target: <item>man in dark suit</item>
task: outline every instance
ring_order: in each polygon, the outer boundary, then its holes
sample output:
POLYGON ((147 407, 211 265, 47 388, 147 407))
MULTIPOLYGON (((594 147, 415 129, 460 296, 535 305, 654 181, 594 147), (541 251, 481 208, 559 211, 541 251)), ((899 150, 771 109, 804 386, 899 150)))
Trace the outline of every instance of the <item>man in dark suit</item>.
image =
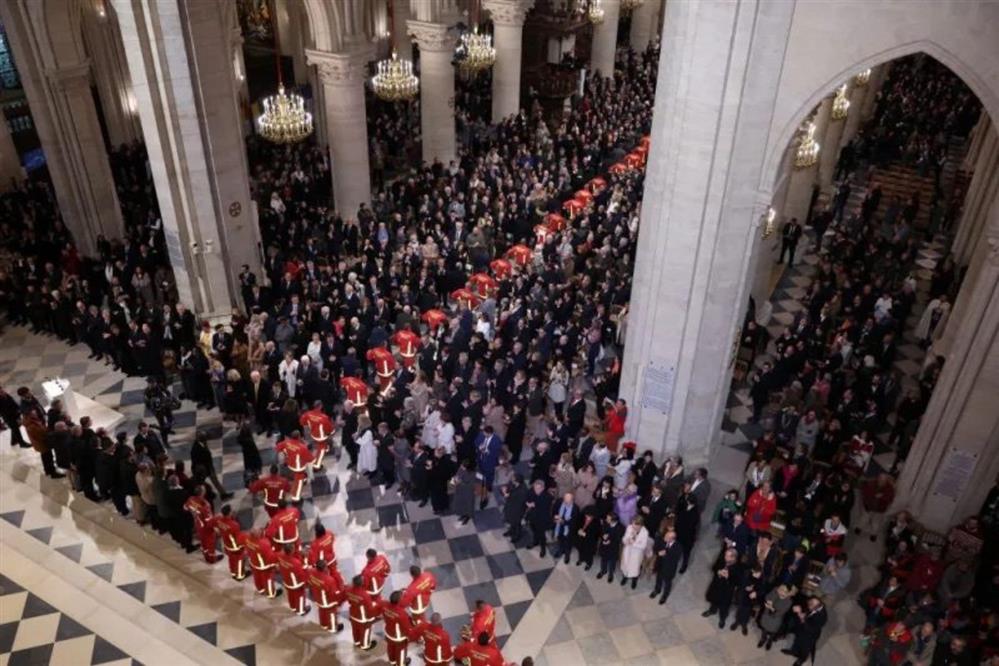
POLYGON ((656 559, 655 565, 656 577, 655 587, 649 598, 654 598, 661 593, 659 604, 664 605, 670 593, 673 579, 677 572, 681 556, 681 548, 676 540, 677 536, 675 530, 670 530, 662 537, 657 537, 654 547, 656 559))
POLYGON ((794 634, 794 640, 790 649, 785 649, 781 652, 795 657, 794 666, 800 666, 810 659, 814 660, 815 649, 828 618, 825 606, 818 597, 810 597, 807 601, 806 606, 795 605, 792 609, 791 630, 794 634))
POLYGON ((574 462, 574 466, 578 472, 589 460, 595 445, 595 441, 587 427, 583 427, 579 434, 580 435, 578 443, 576 447, 574 462))
POLYGON ((709 472, 703 467, 696 469, 690 480, 690 491, 696 503, 698 514, 702 515, 707 505, 711 492, 711 484, 707 477, 709 472))
POLYGON ((155 462, 162 455, 166 454, 166 448, 162 440, 156 432, 152 430, 147 422, 144 421, 139 424, 137 434, 134 436, 133 443, 136 447, 141 444, 150 458, 155 462))
POLYGON ((802 234, 802 228, 796 218, 792 218, 784 226, 782 230, 782 245, 778 264, 783 263, 785 251, 788 253, 788 266, 793 265, 796 248, 802 234))
POLYGON ((547 542, 546 535, 547 530, 551 528, 553 520, 552 511, 552 497, 545 487, 545 482, 539 479, 534 481, 526 502, 527 512, 527 519, 532 531, 532 543, 529 548, 540 546, 540 555, 543 559, 546 555, 547 542))
POLYGON ((613 511, 606 517, 603 531, 601 535, 598 547, 601 563, 601 570, 597 576, 597 580, 607 575, 608 582, 612 583, 619 558, 625 529, 613 511))
POLYGON ((659 528, 668 511, 668 503, 663 495, 662 488, 657 483, 652 486, 650 497, 639 502, 639 510, 645 521, 645 525, 650 535, 658 535, 659 528))
POLYGON ((574 437, 580 432, 584 425, 586 410, 586 404, 581 391, 575 391, 572 400, 568 406, 566 412, 566 420, 569 430, 570 436, 574 437))
POLYGON ((522 521, 525 514, 529 490, 524 483, 523 475, 516 473, 508 487, 503 489, 505 500, 503 511, 503 516, 509 527, 503 535, 509 537, 515 545, 519 540, 522 534, 522 521))
POLYGON ((564 563, 569 564, 573 540, 573 526, 576 522, 578 509, 574 502, 574 497, 572 493, 565 493, 562 502, 555 508, 554 517, 554 535, 556 539, 556 550, 554 554, 557 557, 563 557, 564 563))

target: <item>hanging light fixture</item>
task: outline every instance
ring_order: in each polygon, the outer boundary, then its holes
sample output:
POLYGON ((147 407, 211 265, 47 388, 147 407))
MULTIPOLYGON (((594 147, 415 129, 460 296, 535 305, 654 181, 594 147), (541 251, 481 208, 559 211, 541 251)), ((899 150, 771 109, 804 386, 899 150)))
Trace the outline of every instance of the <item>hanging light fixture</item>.
POLYGON ((764 240, 768 238, 775 232, 776 210, 769 206, 767 210, 763 215, 761 219, 761 235, 764 240))
POLYGON ((462 34, 455 53, 458 66, 462 73, 473 76, 493 66, 496 59, 496 51, 492 43, 491 35, 479 33, 478 27, 479 23, 480 5, 479 0, 472 0, 470 4, 469 19, 473 30, 462 34))
POLYGON ((859 73, 854 77, 854 81, 857 86, 865 86, 869 82, 872 72, 873 71, 869 68, 859 73))
POLYGON ((815 123, 812 119, 808 119, 802 127, 800 131, 800 140, 795 153, 794 166, 798 168, 807 168, 813 166, 817 161, 820 149, 820 145, 815 141, 814 136, 816 129, 815 123))
POLYGON ((312 114, 305 110, 304 100, 299 94, 285 92, 282 76, 280 44, 275 19, 275 11, 271 11, 278 85, 276 94, 264 98, 262 102, 263 111, 257 119, 258 133, 265 139, 274 143, 285 144, 300 142, 313 133, 313 121, 312 114))
MULTIPOLYGON (((385 101, 390 102, 408 101, 414 98, 419 92, 419 79, 413 72, 413 62, 406 59, 400 59, 393 48, 390 59, 385 59, 376 63, 376 72, 371 79, 371 87, 376 96, 385 101)), ((394 14, 392 0, 387 0, 389 35, 390 44, 394 44, 394 14)))
POLYGON ((837 89, 832 103, 831 116, 832 120, 841 120, 847 117, 850 105, 850 101, 846 96, 847 85, 844 83, 837 89))
POLYGON ((644 4, 644 0, 621 0, 621 10, 626 13, 631 12, 638 8, 644 4))
POLYGON ((605 17, 605 13, 602 7, 601 0, 589 0, 589 4, 587 10, 587 19, 594 25, 599 25, 603 23, 605 17))

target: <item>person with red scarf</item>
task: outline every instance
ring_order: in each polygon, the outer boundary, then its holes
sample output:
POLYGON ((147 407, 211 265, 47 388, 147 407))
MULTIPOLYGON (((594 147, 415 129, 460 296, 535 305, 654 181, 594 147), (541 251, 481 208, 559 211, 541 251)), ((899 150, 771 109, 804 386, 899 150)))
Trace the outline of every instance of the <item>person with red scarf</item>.
POLYGON ((746 504, 745 523, 752 531, 759 533, 769 533, 771 521, 777 510, 777 499, 769 481, 763 483, 761 487, 751 494, 746 504))

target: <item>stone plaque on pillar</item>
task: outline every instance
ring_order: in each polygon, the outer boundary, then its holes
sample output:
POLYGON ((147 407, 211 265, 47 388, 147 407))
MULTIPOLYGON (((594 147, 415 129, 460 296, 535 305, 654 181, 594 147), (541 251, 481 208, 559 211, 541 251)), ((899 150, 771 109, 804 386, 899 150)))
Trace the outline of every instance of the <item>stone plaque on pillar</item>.
POLYGON ((641 408, 660 412, 664 415, 668 414, 672 401, 672 397, 675 381, 675 368, 662 362, 650 361, 643 374, 643 379, 641 401, 641 408))
POLYGON ((978 455, 974 453, 952 448, 945 458, 937 476, 933 491, 934 498, 946 499, 955 503, 960 500, 977 464, 978 455))

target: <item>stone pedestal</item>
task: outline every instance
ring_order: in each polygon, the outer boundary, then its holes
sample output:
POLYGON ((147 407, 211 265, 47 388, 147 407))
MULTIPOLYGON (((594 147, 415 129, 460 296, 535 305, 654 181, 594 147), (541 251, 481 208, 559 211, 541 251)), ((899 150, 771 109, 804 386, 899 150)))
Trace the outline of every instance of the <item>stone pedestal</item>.
POLYGON ((259 274, 260 266, 259 232, 250 201, 248 171, 238 103, 240 84, 235 75, 232 58, 232 35, 228 21, 235 11, 231 0, 204 3, 197 0, 160 0, 154 5, 126 0, 116 0, 124 47, 138 104, 164 228, 169 256, 175 275, 180 299, 206 318, 230 313, 232 308, 241 304, 237 277, 243 263, 259 274))
POLYGON ((373 48, 350 54, 336 54, 309 50, 306 55, 310 64, 316 66, 324 94, 326 133, 329 143, 333 189, 336 208, 347 219, 355 218, 360 204, 370 202, 371 195, 370 174, 364 85, 366 64, 373 54, 373 48))
POLYGON ((601 76, 608 77, 613 76, 620 9, 620 0, 604 0, 601 5, 605 13, 604 22, 594 27, 594 31, 591 48, 590 69, 601 76))
POLYGON ((526 14, 534 4, 534 0, 485 0, 482 7, 489 11, 493 24, 493 43, 496 50, 496 59, 492 74, 492 121, 496 123, 520 111, 520 102, 523 29, 526 14))
POLYGON ((645 51, 649 44, 655 30, 655 20, 658 16, 657 0, 645 0, 640 6, 632 11, 629 38, 629 46, 638 53, 645 51))
POLYGON ((407 23, 409 32, 415 38, 420 50, 420 80, 421 126, 423 161, 429 163, 438 160, 445 165, 456 158, 456 133, 454 107, 454 70, 452 62, 456 38, 448 33, 448 24, 411 20, 407 23))
POLYGON ((753 273, 752 250, 771 192, 760 180, 769 126, 794 5, 760 0, 748 4, 668 2, 652 129, 652 146, 648 167, 619 395, 629 403, 626 434, 660 456, 679 452, 692 462, 706 460, 711 446, 718 442, 734 357, 734 344, 748 301, 747 275, 753 273))

